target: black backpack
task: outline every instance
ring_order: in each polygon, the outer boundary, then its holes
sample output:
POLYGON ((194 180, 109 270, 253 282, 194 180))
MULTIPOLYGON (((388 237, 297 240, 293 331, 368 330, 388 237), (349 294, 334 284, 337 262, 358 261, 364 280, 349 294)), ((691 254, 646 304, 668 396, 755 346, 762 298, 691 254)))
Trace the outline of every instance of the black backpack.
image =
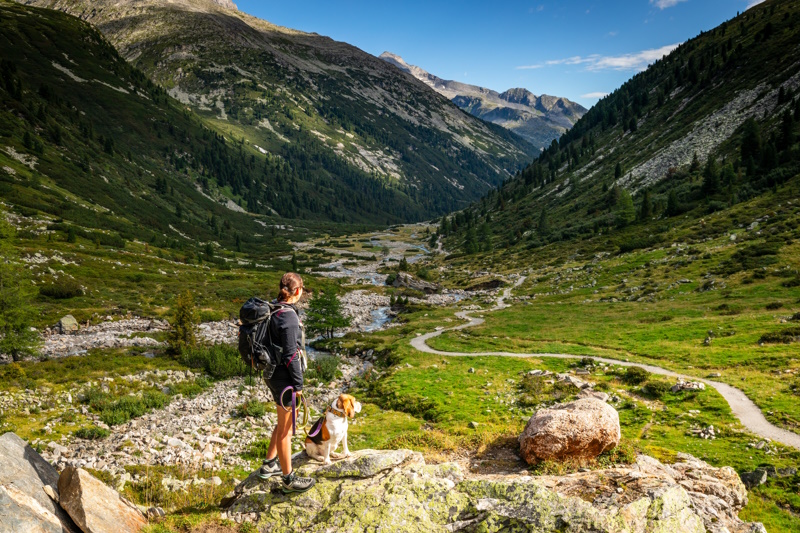
POLYGON ((239 313, 240 319, 238 347, 241 358, 247 366, 253 369, 264 372, 265 379, 270 379, 276 367, 280 363, 282 351, 281 346, 273 344, 269 327, 271 318, 276 311, 284 307, 280 304, 275 304, 253 297, 243 304, 239 313))

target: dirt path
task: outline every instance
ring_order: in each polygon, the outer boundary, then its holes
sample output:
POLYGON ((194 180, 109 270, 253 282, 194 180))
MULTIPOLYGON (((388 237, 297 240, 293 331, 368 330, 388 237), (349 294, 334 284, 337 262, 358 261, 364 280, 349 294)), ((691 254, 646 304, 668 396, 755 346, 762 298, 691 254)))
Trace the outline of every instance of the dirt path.
MULTIPOLYGON (((623 366, 639 366, 654 374, 694 381, 701 381, 717 390, 728 403, 733 413, 745 428, 760 437, 769 439, 800 450, 800 435, 775 426, 766 419, 758 406, 754 403, 740 390, 727 384, 686 375, 652 365, 623 361, 601 357, 589 357, 596 361, 623 366)), ((565 359, 582 358, 587 356, 567 354, 543 353, 479 352, 447 352, 433 349, 426 344, 428 340, 445 332, 463 329, 481 324, 485 321, 480 318, 473 318, 469 316, 473 311, 463 311, 455 314, 460 318, 469 321, 458 326, 424 334, 411 340, 411 346, 420 351, 443 356, 491 356, 514 357, 548 357, 565 359)), ((505 302, 512 290, 524 282, 525 277, 520 277, 513 286, 505 289, 494 307, 488 311, 493 311, 510 307, 505 302)))

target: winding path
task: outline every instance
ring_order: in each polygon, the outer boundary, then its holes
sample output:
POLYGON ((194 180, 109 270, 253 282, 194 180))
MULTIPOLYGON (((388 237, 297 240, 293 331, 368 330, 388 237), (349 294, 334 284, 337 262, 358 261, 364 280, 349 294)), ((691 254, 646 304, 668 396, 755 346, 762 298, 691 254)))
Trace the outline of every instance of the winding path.
MULTIPOLYGON (((624 366, 639 366, 654 374, 695 381, 701 381, 717 390, 728 403, 733 413, 747 430, 761 437, 800 449, 800 435, 776 426, 769 422, 758 407, 740 390, 728 384, 686 375, 652 365, 623 361, 601 357, 589 357, 595 361, 624 366)), ((566 359, 587 357, 571 354, 541 353, 483 352, 447 352, 434 349, 427 345, 428 340, 445 332, 459 330, 479 325, 485 321, 481 318, 473 318, 469 316, 473 311, 461 311, 455 315, 469 322, 460 325, 424 334, 411 340, 411 346, 419 351, 444 356, 491 356, 514 357, 548 357, 566 359)), ((495 311, 509 307, 504 300, 510 296, 512 289, 524 282, 525 277, 520 277, 513 286, 505 289, 494 307, 488 311, 495 311)))

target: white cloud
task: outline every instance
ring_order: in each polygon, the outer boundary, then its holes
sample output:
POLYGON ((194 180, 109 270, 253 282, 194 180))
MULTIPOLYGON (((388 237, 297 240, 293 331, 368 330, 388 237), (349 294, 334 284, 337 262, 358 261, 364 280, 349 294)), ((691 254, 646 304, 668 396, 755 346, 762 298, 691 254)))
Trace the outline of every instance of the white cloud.
POLYGON ((678 4, 688 0, 650 0, 650 3, 662 10, 668 8, 673 7, 678 4))
POLYGON ((747 5, 746 10, 751 8, 764 2, 766 0, 750 0, 747 5))
POLYGON ((599 99, 609 95, 609 93, 605 92, 592 92, 585 94, 581 95, 581 98, 588 99, 599 99))
POLYGON ((631 70, 642 71, 646 69, 648 65, 668 54, 680 45, 673 44, 654 49, 649 49, 634 53, 615 56, 602 56, 598 54, 594 54, 587 56, 574 56, 567 58, 547 61, 543 64, 539 64, 515 67, 519 69, 537 69, 545 66, 566 65, 584 65, 586 71, 616 70, 620 71, 631 70))

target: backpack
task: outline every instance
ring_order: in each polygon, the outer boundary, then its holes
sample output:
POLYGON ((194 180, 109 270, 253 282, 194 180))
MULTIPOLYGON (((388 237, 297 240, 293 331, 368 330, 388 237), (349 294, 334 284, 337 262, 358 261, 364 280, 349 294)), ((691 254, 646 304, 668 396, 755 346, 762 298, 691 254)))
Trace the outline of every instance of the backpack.
POLYGON ((281 359, 282 348, 272 342, 269 325, 274 312, 284 307, 280 304, 275 304, 253 297, 243 304, 239 312, 240 320, 238 339, 238 351, 244 363, 250 368, 264 372, 264 378, 269 380, 281 359))

